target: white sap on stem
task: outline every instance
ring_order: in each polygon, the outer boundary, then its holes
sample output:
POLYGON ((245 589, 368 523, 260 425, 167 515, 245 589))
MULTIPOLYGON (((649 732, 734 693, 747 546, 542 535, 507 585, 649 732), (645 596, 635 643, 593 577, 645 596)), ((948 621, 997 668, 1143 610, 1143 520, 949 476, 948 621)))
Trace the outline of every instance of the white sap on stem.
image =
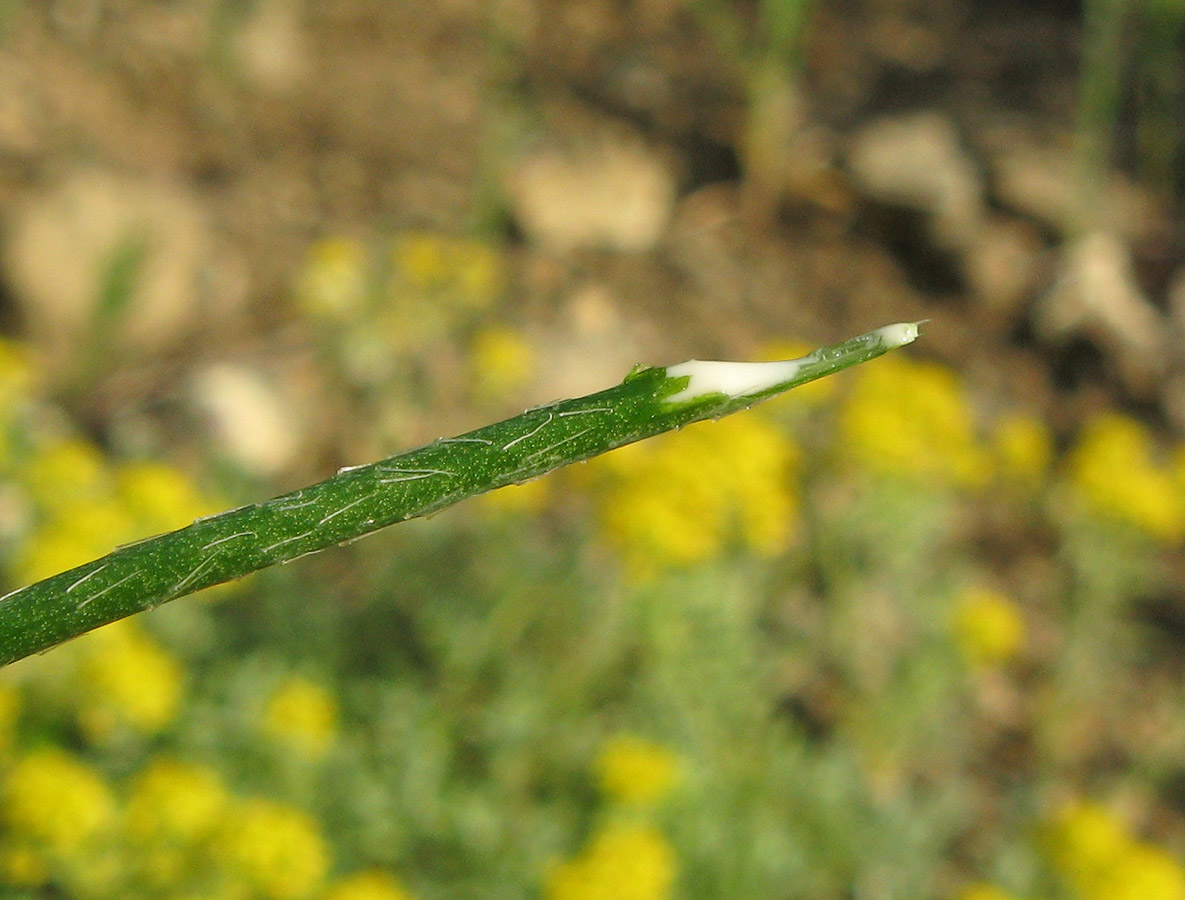
MULTIPOLYGON (((804 365, 818 360, 813 353, 799 359, 767 362, 738 362, 691 360, 666 368, 666 378, 690 377, 687 386, 664 400, 669 403, 680 403, 711 394, 722 394, 735 399, 753 395, 793 380, 804 365)), ((920 322, 890 324, 865 335, 870 341, 878 339, 886 351, 912 343, 918 337, 920 322)))

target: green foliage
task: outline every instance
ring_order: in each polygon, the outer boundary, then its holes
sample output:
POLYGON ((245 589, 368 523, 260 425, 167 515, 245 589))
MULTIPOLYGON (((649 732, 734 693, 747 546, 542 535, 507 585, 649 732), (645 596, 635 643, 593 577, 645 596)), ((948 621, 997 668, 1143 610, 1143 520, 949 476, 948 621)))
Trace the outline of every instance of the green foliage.
MULTIPOLYGON (((963 385, 948 369, 897 354, 859 368, 846 386, 827 379, 739 417, 695 425, 292 566, 271 568, 212 602, 173 603, 6 668, 0 678, 0 882, 10 896, 24 890, 83 897, 450 898, 842 898, 857 892, 916 897, 1102 896, 1150 872, 1164 893, 1183 875, 1167 853, 1102 804, 1114 788, 1171 783, 1182 746, 1172 729, 1149 741, 1135 709, 1171 717, 1181 701, 1170 680, 1149 680, 1148 634, 1132 624, 1133 604, 1165 583, 1157 560, 1185 535, 1185 479, 1134 421, 1101 418, 1063 460, 1054 460, 1048 433, 1033 419, 978 420, 963 385), (968 538, 969 523, 985 515, 1031 522, 1027 562, 1015 569, 968 538), (1118 753, 1132 760, 1122 777, 1106 762, 1118 753), (701 492, 692 472, 711 473, 701 492)), ((28 571, 89 552, 89 538, 61 528, 57 513, 148 526, 210 503, 174 469, 110 461, 75 437, 62 447, 25 431, 32 397, 17 353, 0 354, 0 397, 26 397, 3 407, 11 443, 4 474, 15 498, 28 496, 42 525, 6 545, 5 560, 28 571)))

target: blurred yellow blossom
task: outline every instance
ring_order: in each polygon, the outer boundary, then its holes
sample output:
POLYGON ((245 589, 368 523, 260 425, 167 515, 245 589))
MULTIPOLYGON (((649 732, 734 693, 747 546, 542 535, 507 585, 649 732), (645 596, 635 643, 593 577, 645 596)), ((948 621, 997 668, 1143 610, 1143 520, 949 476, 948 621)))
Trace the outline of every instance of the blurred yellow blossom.
POLYGON ((190 479, 177 469, 164 463, 153 461, 140 461, 122 465, 117 473, 117 489, 128 513, 135 521, 137 532, 146 536, 182 527, 191 523, 196 518, 218 512, 221 506, 202 496, 190 479))
POLYGON ((88 562, 113 550, 118 545, 132 539, 135 532, 134 521, 121 504, 107 497, 92 499, 80 497, 77 506, 55 511, 31 533, 25 545, 17 555, 17 571, 21 581, 32 582, 88 562))
POLYGON ((107 785, 94 769, 62 750, 49 748, 30 752, 14 764, 5 777, 2 801, 3 818, 11 834, 40 843, 55 854, 68 855, 77 851, 87 842, 108 829, 114 817, 114 799, 107 785))
POLYGON ((338 711, 335 698, 325 687, 311 680, 299 676, 288 678, 279 685, 266 702, 262 723, 266 733, 278 740, 309 756, 319 756, 329 748, 336 736, 338 711))
POLYGON ((141 842, 164 841, 190 845, 205 839, 215 831, 227 809, 228 795, 217 773, 208 767, 162 758, 154 761, 137 775, 131 784, 126 807, 126 826, 130 835, 141 842))
POLYGON ((1161 848, 1142 842, 1133 842, 1118 859, 1113 867, 1099 873, 1099 881, 1085 889, 1080 888, 1087 900, 1185 900, 1185 872, 1180 861, 1172 854, 1161 848))
POLYGON ((1052 864, 1084 900, 1185 900, 1185 870, 1177 859, 1166 851, 1133 837, 1123 823, 1102 806, 1087 801, 1067 806, 1049 825, 1046 832, 1046 845, 1052 864))
POLYGON ((400 293, 409 291, 423 298, 431 296, 457 308, 478 309, 486 307, 503 289, 505 278, 503 258, 496 250, 478 241, 425 232, 402 233, 395 239, 392 253, 396 291, 400 293))
POLYGON ((650 826, 617 822, 609 824, 596 834, 588 846, 574 858, 554 866, 548 874, 545 892, 546 900, 664 900, 670 896, 675 874, 675 858, 673 850, 660 832, 650 826))
POLYGON ((218 845, 222 862, 231 874, 248 885, 255 895, 272 900, 294 900, 306 897, 321 889, 329 864, 328 850, 316 821, 303 811, 254 797, 243 802, 225 818, 218 845))
POLYGON ((110 484, 106 462, 98 448, 90 442, 78 438, 56 442, 40 449, 20 470, 19 479, 38 508, 53 511, 72 510, 108 496, 110 484))
POLYGON ((630 573, 643 580, 666 568, 708 560, 737 537, 755 553, 772 554, 784 548, 796 528, 797 498, 794 481, 800 460, 796 446, 759 414, 688 426, 681 431, 618 449, 590 463, 585 480, 594 484, 600 527, 610 542, 620 549, 630 573))
POLYGON ((1048 428, 1040 419, 1022 414, 1013 414, 1002 417, 996 424, 991 437, 992 451, 997 472, 1006 480, 1032 486, 1038 485, 1048 472, 1053 458, 1053 440, 1048 428))
POLYGON ((535 351, 531 344, 520 331, 503 327, 490 327, 482 330, 474 338, 471 350, 471 379, 481 397, 487 400, 497 402, 512 396, 523 388, 531 379, 535 370, 535 351))
POLYGON ((125 727, 144 734, 155 733, 173 720, 182 702, 185 675, 180 664, 133 621, 124 620, 101 628, 85 636, 80 643, 81 660, 79 670, 79 724, 91 740, 104 741, 125 727))
POLYGON ((935 363, 915 360, 895 353, 856 370, 851 391, 844 399, 839 411, 839 433, 842 452, 854 463, 880 474, 897 475, 947 486, 974 487, 983 485, 990 474, 990 457, 976 437, 973 412, 958 377, 950 369, 935 363))
POLYGON ((621 803, 642 805, 654 803, 669 793, 678 779, 678 761, 674 754, 660 745, 632 735, 619 735, 607 741, 597 758, 596 765, 602 788, 609 797, 621 803))
POLYGON ((366 247, 359 241, 346 237, 331 237, 322 240, 312 246, 296 288, 296 298, 304 311, 320 318, 347 320, 359 312, 366 300, 369 284, 369 261, 366 247))
POLYGON ((1004 593, 983 587, 973 587, 966 590, 956 599, 952 626, 956 642, 965 659, 973 665, 991 666, 1009 661, 1022 649, 1025 637, 1024 621, 1015 602, 1004 593))
POLYGON ((1089 421, 1069 459, 1069 476, 1071 484, 1095 513, 1134 525, 1155 538, 1168 541, 1179 540, 1185 532, 1185 499, 1172 472, 1156 460, 1154 441, 1148 429, 1134 418, 1108 411, 1089 421))
POLYGON ((133 780, 127 800, 124 821, 129 844, 136 848, 133 861, 136 880, 143 885, 164 888, 177 887, 191 878, 207 852, 205 843, 216 831, 228 806, 228 797, 216 773, 207 768, 169 759, 156 759, 133 780))
POLYGON ((957 896, 957 900, 1018 900, 1015 896, 994 885, 985 883, 976 883, 964 887, 957 896))
POLYGON ((375 869, 356 873, 343 877, 334 883, 325 894, 325 900, 412 900, 411 896, 392 875, 382 870, 375 869))
POLYGON ((21 696, 18 689, 6 681, 0 681, 0 754, 7 752, 14 744, 19 723, 21 708, 21 696))

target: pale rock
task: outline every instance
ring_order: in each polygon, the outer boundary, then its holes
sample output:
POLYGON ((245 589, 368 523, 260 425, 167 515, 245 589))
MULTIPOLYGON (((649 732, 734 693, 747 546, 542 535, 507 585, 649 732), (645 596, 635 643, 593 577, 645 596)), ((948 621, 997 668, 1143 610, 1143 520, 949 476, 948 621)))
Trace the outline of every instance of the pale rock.
POLYGON ((875 121, 854 138, 848 160, 854 181, 864 194, 880 202, 915 210, 929 215, 932 235, 939 244, 949 250, 962 250, 969 246, 977 235, 983 219, 984 184, 975 163, 962 147, 954 125, 943 115, 927 112, 875 121))
POLYGON ((1055 284, 1035 310, 1035 325, 1041 335, 1054 342, 1077 336, 1088 337, 1112 355, 1127 387, 1139 396, 1148 396, 1165 373, 1168 363, 1165 320, 1142 292, 1134 276, 1130 254, 1125 244, 1112 233, 1094 231, 1070 243, 1063 251, 1055 284))
POLYGON ((199 203, 189 194, 166 184, 114 175, 103 170, 87 168, 71 172, 9 213, 2 264, 30 337, 51 366, 65 366, 94 338, 87 333, 96 326, 101 287, 116 254, 131 242, 144 241, 145 253, 134 276, 126 307, 103 327, 116 328, 118 333, 102 335, 101 344, 145 355, 175 349, 187 339, 197 318, 227 315, 243 297, 224 294, 208 296, 210 270, 216 267, 217 246, 199 203))
POLYGON ((1104 173, 1105 183, 1098 188, 1098 209, 1091 206, 1091 191, 1087 190, 1071 149, 1057 146, 1040 147, 1017 141, 1001 146, 994 154, 993 169, 995 194, 1003 206, 1026 216, 1057 234, 1072 232, 1084 222, 1104 222, 1121 237, 1137 242, 1149 239, 1167 214, 1161 200, 1118 173, 1104 173))
POLYGON ((235 43, 236 58, 242 71, 256 86, 275 93, 282 93, 290 90, 300 83, 308 71, 308 64, 313 52, 299 19, 300 9, 292 0, 266 0, 257 5, 244 26, 237 31, 235 43))
POLYGON ((271 477, 283 471, 295 462, 301 444, 297 408, 293 397, 285 396, 275 383, 253 368, 234 363, 214 363, 196 372, 191 381, 191 396, 194 404, 207 419, 218 450, 246 471, 261 477, 271 477))
POLYGON ((534 390, 539 402, 584 395, 618 382, 638 363, 652 364, 660 353, 659 344, 649 323, 639 316, 627 313, 608 289, 600 285, 588 284, 576 289, 563 307, 561 314, 540 333, 538 345, 548 347, 540 362, 534 390))
POLYGON ((671 216, 675 197, 675 180, 669 166, 660 156, 637 142, 619 139, 602 139, 578 150, 542 150, 524 158, 513 171, 507 188, 515 215, 525 232, 540 245, 559 251, 590 247, 641 253, 653 247, 663 235, 671 216))
POLYGON ((985 306, 1010 318, 1018 315, 1034 287, 1044 247, 1041 237, 1033 226, 1023 222, 998 217, 988 220, 978 240, 969 247, 964 263, 964 269, 971 292, 985 306))
POLYGON ((1182 345, 1181 356, 1185 357, 1185 264, 1175 271, 1170 280, 1166 291, 1167 305, 1171 319, 1175 327, 1182 345))
POLYGON ((1002 149, 996 157, 993 165, 995 190, 1002 204, 1009 209, 1021 213, 1059 233, 1071 223, 1076 212, 1079 195, 1074 179, 1074 169, 1069 151, 1058 149, 1045 149, 1014 143, 1002 149))

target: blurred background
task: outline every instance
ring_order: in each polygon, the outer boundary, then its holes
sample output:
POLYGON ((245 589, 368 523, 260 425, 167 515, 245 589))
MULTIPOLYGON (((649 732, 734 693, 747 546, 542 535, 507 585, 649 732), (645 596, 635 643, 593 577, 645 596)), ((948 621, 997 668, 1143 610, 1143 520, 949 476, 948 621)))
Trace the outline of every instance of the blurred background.
POLYGON ((8 591, 137 539, 546 402, 611 386, 634 366, 703 358, 788 358, 891 322, 930 319, 917 345, 722 422, 702 424, 118 623, 0 672, 0 897, 405 900, 409 898, 958 900, 1185 900, 1185 22, 1182 0, 1004 2, 745 0, 1 0, 0 5, 0 578, 8 591))

